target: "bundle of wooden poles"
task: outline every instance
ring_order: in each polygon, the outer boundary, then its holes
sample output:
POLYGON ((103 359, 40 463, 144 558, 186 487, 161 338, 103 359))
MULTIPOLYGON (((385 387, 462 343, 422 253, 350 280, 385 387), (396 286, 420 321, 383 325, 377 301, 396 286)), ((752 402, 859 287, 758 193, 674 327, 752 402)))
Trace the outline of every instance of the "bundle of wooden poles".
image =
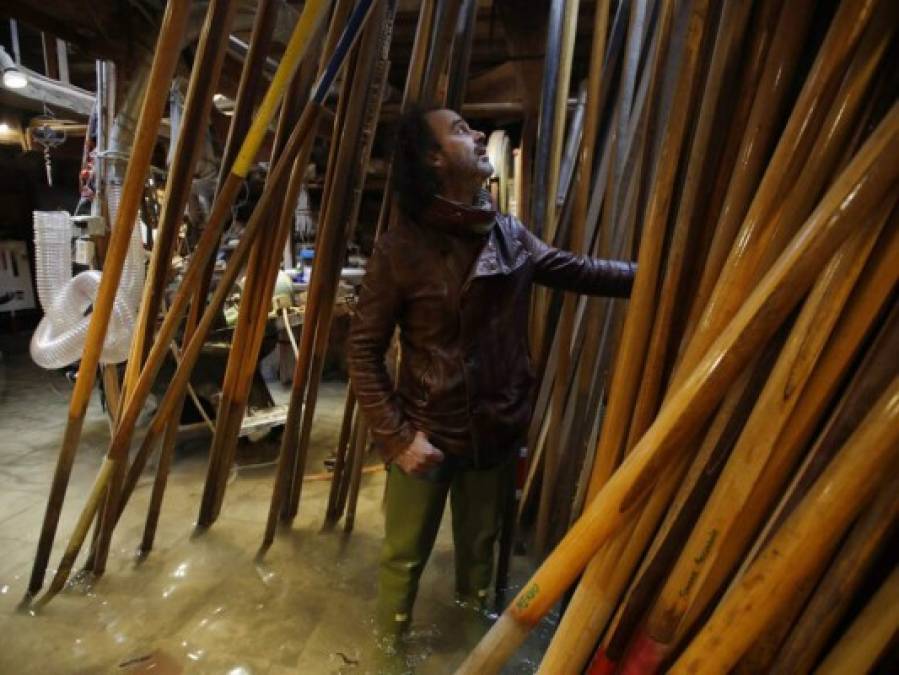
MULTIPOLYGON (((113 531, 152 453, 160 452, 140 551, 146 555, 152 548, 190 377, 203 345, 237 278, 247 268, 215 423, 207 474, 198 516, 198 528, 211 526, 220 514, 271 304, 272 292, 314 142, 324 119, 325 98, 336 93, 336 111, 330 132, 331 146, 316 242, 316 255, 269 514, 260 553, 271 545, 278 522, 290 524, 298 511, 314 412, 344 254, 356 224, 371 149, 387 84, 388 58, 397 6, 396 0, 311 0, 306 2, 267 91, 261 91, 262 69, 270 50, 279 4, 276 0, 260 0, 226 143, 216 198, 173 297, 163 308, 164 291, 173 278, 172 258, 221 67, 237 3, 233 0, 210 0, 198 45, 173 162, 168 175, 164 202, 108 452, 47 592, 36 600, 41 605, 64 588, 93 522, 96 526, 84 570, 95 575, 103 574, 113 531), (211 295, 214 256, 233 204, 253 163, 263 158, 270 162, 264 190, 211 295), (138 419, 163 362, 173 352, 177 368, 136 451, 131 453, 138 419), (276 132, 269 157, 257 157, 277 113, 276 132)), ((169 0, 164 16, 120 205, 103 268, 102 285, 92 314, 87 346, 82 357, 26 599, 30 603, 42 589, 119 278, 192 3, 188 0, 169 0)), ((420 15, 403 102, 461 100, 474 29, 475 1, 425 2, 420 15)), ((325 523, 332 524, 345 514, 347 530, 352 528, 368 437, 350 391, 325 523)), ((388 195, 384 196, 379 232, 395 214, 388 195)))
MULTIPOLYGON (((899 516, 899 312, 896 298, 899 275, 899 107, 896 103, 899 7, 893 0, 671 0, 596 0, 590 13, 576 0, 549 1, 542 75, 524 58, 519 68, 543 81, 523 123, 519 210, 525 223, 548 242, 582 253, 639 262, 632 298, 626 302, 537 291, 532 304, 533 355, 542 379, 528 436, 529 471, 517 512, 519 523, 535 515, 534 550, 547 558, 460 669, 468 674, 497 672, 542 617, 564 599, 564 612, 540 672, 748 672, 861 671, 876 662, 896 631, 899 582, 888 547, 899 516), (569 100, 579 22, 586 21, 592 38, 588 71, 572 114, 569 100)), ((210 0, 199 43, 109 450, 42 603, 62 589, 95 522, 86 569, 102 574, 116 524, 153 452, 160 451, 141 550, 152 548, 190 375, 219 312, 244 267, 246 275, 217 417, 197 524, 207 529, 220 514, 270 307, 272 291, 313 143, 325 122, 325 97, 336 93, 330 147, 314 265, 261 554, 298 512, 315 409, 344 254, 356 224, 368 160, 385 92, 396 0, 307 0, 267 92, 262 75, 279 3, 260 0, 211 212, 159 324, 179 227, 235 10, 235 0, 210 0), (257 158, 270 161, 265 187, 235 251, 210 295, 214 253, 244 179, 257 158), (148 429, 132 454, 137 421, 161 366, 177 339, 177 369, 148 429), (256 157, 278 114, 270 157, 256 157)), ((71 404, 29 588, 29 601, 42 589, 114 298, 191 5, 190 0, 169 0, 71 404)), ((402 102, 462 104, 478 4, 473 0, 425 0, 421 5, 402 102)), ((325 522, 352 527, 369 434, 348 391, 325 522)), ((527 54, 528 22, 497 1, 509 42, 527 54)), ((498 583, 505 584, 514 515, 506 519, 498 583)), ((377 232, 389 227, 397 208, 385 192, 377 232)))
POLYGON ((562 618, 540 666, 539 673, 724 673, 870 672, 893 643, 899 627, 899 578, 894 541, 899 513, 899 312, 896 301, 899 272, 899 111, 896 68, 899 6, 889 0, 817 2, 709 0, 596 2, 583 126, 568 120, 568 135, 580 137, 576 171, 568 195, 556 172, 565 114, 550 117, 550 87, 565 87, 570 35, 577 29, 577 1, 551 3, 538 147, 535 172, 550 176, 550 197, 532 201, 531 219, 542 224, 544 236, 572 249, 638 260, 632 298, 623 303, 546 295, 535 300, 536 353, 542 358, 543 378, 529 439, 532 460, 519 515, 536 512, 535 547, 549 554, 458 672, 497 673, 546 613, 561 604, 562 618), (551 64, 551 45, 560 45, 558 60, 551 64))

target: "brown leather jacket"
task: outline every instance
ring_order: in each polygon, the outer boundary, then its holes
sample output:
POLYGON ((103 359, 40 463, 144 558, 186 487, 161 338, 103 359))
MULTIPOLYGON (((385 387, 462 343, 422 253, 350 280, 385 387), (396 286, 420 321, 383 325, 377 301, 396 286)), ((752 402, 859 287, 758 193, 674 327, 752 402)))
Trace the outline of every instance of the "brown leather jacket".
POLYGON ((468 207, 437 198, 418 224, 404 218, 380 238, 369 262, 349 337, 349 364, 354 393, 387 462, 411 443, 416 430, 424 431, 433 445, 445 452, 470 459, 476 467, 490 467, 506 459, 523 442, 531 416, 535 379, 528 352, 528 318, 531 282, 580 293, 627 297, 632 286, 635 264, 594 259, 550 247, 530 233, 515 217, 496 213, 487 205, 468 207), (389 375, 384 356, 398 325, 401 355, 395 384, 389 375), (486 235, 470 232, 472 224, 496 221, 486 235))

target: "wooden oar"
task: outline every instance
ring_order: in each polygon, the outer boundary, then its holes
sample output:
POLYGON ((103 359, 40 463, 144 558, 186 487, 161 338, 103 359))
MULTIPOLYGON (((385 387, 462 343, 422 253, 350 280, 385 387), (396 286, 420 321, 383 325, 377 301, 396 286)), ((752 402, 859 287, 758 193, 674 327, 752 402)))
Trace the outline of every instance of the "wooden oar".
MULTIPOLYGON (((663 252, 680 151, 686 136, 688 120, 693 101, 692 94, 694 83, 699 75, 700 54, 708 3, 700 0, 690 5, 687 31, 673 101, 667 115, 653 176, 653 187, 644 220, 638 256, 638 269, 626 315, 621 340, 621 349, 617 354, 611 382, 609 404, 596 453, 597 458, 588 493, 588 499, 598 491, 607 478, 617 458, 622 455, 652 326, 663 252)), ((663 25, 671 20, 663 7, 663 25)), ((664 54, 660 52, 656 57, 661 61, 664 54)))
POLYGON ((427 65, 424 72, 423 84, 420 96, 420 102, 426 104, 438 104, 444 101, 446 94, 446 85, 445 76, 447 64, 456 34, 456 27, 463 0, 443 0, 437 4, 431 36, 431 48, 429 49, 427 65))
POLYGON ((829 555, 852 520, 865 505, 884 478, 896 470, 899 451, 899 378, 896 378, 878 401, 826 471, 817 481, 800 506, 783 525, 755 563, 750 568, 740 584, 716 609, 712 616, 670 670, 673 674, 708 672, 725 672, 731 668, 758 634, 792 598, 791 588, 813 567, 829 555))
MULTIPOLYGON (((98 491, 105 491, 114 464, 125 459, 137 418, 167 351, 177 325, 200 279, 200 273, 213 253, 224 218, 260 146, 281 94, 307 46, 307 39, 323 16, 326 2, 308 3, 296 27, 268 92, 223 190, 219 194, 205 230, 150 352, 139 379, 129 397, 99 475, 46 598, 56 594, 63 587, 101 497, 98 491)), ((184 355, 184 359, 168 391, 169 401, 165 407, 162 403, 156 415, 165 418, 170 414, 175 392, 181 394, 187 380, 186 375, 176 388, 175 383, 182 371, 188 374, 199 354, 200 347, 215 315, 207 310, 201 325, 184 355)), ((216 294, 223 301, 244 261, 258 225, 252 218, 246 229, 244 238, 235 251, 216 294)), ((300 124, 291 138, 292 150, 297 151, 303 139, 296 133, 300 128, 300 124)), ((260 204, 273 199, 272 191, 263 194, 260 204)), ((285 174, 289 163, 281 162, 280 171, 285 174)))
POLYGON ((894 566, 893 570, 826 658, 815 671, 816 675, 839 675, 851 672, 871 672, 880 658, 895 640, 896 636, 899 632, 899 566, 894 566))
MULTIPOLYGON (((262 94, 265 81, 263 70, 270 47, 278 11, 278 3, 274 0, 260 0, 257 7, 236 95, 235 106, 223 151, 216 189, 216 199, 225 188, 235 160, 251 127, 255 110, 262 94)), ((206 306, 215 266, 215 258, 211 257, 203 272, 192 302, 185 329, 187 336, 196 326, 206 306)), ((220 241, 216 241, 215 249, 219 247, 220 241)), ((204 229, 209 227, 208 218, 204 229)), ((183 347, 187 340, 182 340, 183 347)))
MULTIPOLYGON (((867 411, 871 400, 877 398, 899 372, 899 365, 893 357, 899 345, 899 306, 894 304, 868 346, 866 330, 877 323, 875 316, 885 298, 890 298, 899 278, 899 274, 892 265, 888 279, 877 274, 877 265, 865 271, 867 275, 859 284, 859 292, 852 297, 861 304, 848 308, 809 383, 803 400, 818 399, 820 411, 815 420, 822 418, 831 401, 832 390, 850 366, 856 366, 851 378, 793 478, 747 556, 743 566, 736 576, 737 582, 786 518, 795 508, 867 411), (870 320, 858 331, 855 326, 861 314, 870 320), (856 353, 863 346, 869 347, 857 364, 856 353), (874 294, 866 292, 876 284, 878 293, 874 294), (834 361, 824 361, 829 355, 834 361), (862 305, 866 305, 862 311, 857 310, 862 305)), ((796 444, 803 448, 811 435, 811 431, 796 435, 788 433, 793 427, 788 425, 778 444, 778 453, 792 452, 796 444)), ((797 406, 791 420, 806 427, 801 407, 797 406)), ((894 229, 890 238, 895 242, 899 237, 894 229)), ((899 247, 893 246, 893 253, 899 252, 899 247)), ((771 463, 776 467, 776 457, 771 463)))
MULTIPOLYGON (((280 265, 283 250, 292 230, 295 207, 303 182, 306 164, 299 164, 304 152, 292 168, 280 210, 270 216, 254 246, 247 268, 237 321, 229 354, 210 452, 210 456, 198 519, 199 527, 210 527, 219 513, 230 473, 268 319, 272 293, 280 265)), ((301 113, 299 102, 308 100, 319 61, 322 38, 320 33, 313 37, 313 47, 291 82, 282 107, 269 162, 274 164, 282 154, 289 134, 301 113)), ((332 30, 340 31, 340 27, 332 24, 332 30)), ((322 21, 319 32, 325 27, 322 21)))
MULTIPOLYGON (((277 273, 278 263, 272 250, 276 242, 280 218, 286 217, 282 208, 276 213, 271 214, 253 248, 246 271, 236 325, 232 337, 216 418, 216 428, 209 451, 209 461, 197 523, 201 528, 210 526, 217 516, 224 495, 255 370, 270 303, 260 300, 271 293, 265 289, 277 273)), ((337 7, 332 14, 328 40, 318 33, 311 37, 312 48, 291 81, 279 117, 269 163, 275 163, 283 150, 286 138, 301 112, 297 104, 307 100, 320 61, 322 48, 342 27, 336 23, 342 7, 337 7)), ((270 38, 270 24, 259 21, 260 32, 253 37, 258 37, 260 54, 270 38)), ((243 74, 260 67, 248 59, 243 74)), ((285 204, 295 204, 297 196, 285 195, 285 204)), ((300 190, 297 177, 289 188, 300 190)), ((324 30, 324 22, 320 22, 318 30, 324 30)), ((247 95, 252 96, 252 89, 247 86, 247 95)))
POLYGON ((469 69, 477 22, 477 0, 464 0, 460 13, 460 18, 457 26, 449 60, 447 88, 444 103, 449 109, 460 110, 464 102, 469 76, 469 69))
POLYGON ((496 672, 541 617, 552 607, 599 547, 618 528, 631 510, 639 505, 676 453, 678 442, 694 433, 723 395, 724 389, 763 341, 769 337, 808 288, 822 265, 849 234, 855 222, 883 199, 895 185, 899 167, 884 160, 899 150, 899 104, 894 107, 827 193, 810 218, 706 354, 698 366, 668 402, 628 459, 602 488, 582 516, 460 668, 461 673, 496 672))
MULTIPOLYGON (((849 294, 885 219, 885 215, 876 214, 877 221, 857 230, 827 265, 805 303, 775 366, 707 503, 647 618, 646 634, 636 636, 635 643, 641 645, 641 651, 634 650, 630 657, 651 671, 656 668, 719 589, 721 581, 731 571, 770 504, 772 495, 785 478, 782 472, 771 471, 767 463, 780 431, 787 422, 845 301, 849 294), (766 483, 767 500, 758 496, 761 482, 766 483), (758 499, 750 504, 749 496, 755 492, 758 499)), ((636 667, 626 661, 621 667, 636 667)))
MULTIPOLYGON (((606 546, 616 546, 617 554, 592 559, 566 613, 577 607, 577 612, 583 612, 597 626, 605 626, 615 608, 615 599, 620 596, 645 550, 661 519, 665 518, 624 600, 618 608, 603 645, 591 661, 590 674, 613 670, 623 654, 623 647, 616 644, 615 637, 623 634, 629 638, 633 627, 654 595, 657 579, 668 569, 667 561, 675 556, 691 522, 711 488, 707 487, 702 494, 683 488, 691 482, 713 482, 718 473, 708 468, 729 454, 748 415, 754 397, 761 388, 782 340, 779 334, 770 341, 730 388, 694 458, 687 453, 653 490, 635 522, 616 533, 606 546)), ((595 633, 592 643, 579 645, 579 659, 586 660, 598 637, 595 633)), ((571 621, 575 622, 579 614, 573 614, 571 621)))
POLYGON ((191 3, 187 0, 172 0, 167 5, 157 42, 145 97, 141 109, 130 160, 127 169, 120 202, 105 257, 104 269, 93 307, 84 348, 70 402, 65 430, 54 474, 26 597, 34 596, 42 586, 87 408, 90 399, 109 320, 138 210, 143 194, 144 183, 157 137, 158 128, 167 101, 169 86, 181 48, 191 3))
MULTIPOLYGON (((598 637, 598 633, 604 626, 624 585, 629 580, 631 567, 638 562, 643 547, 630 545, 640 539, 644 544, 667 501, 656 497, 657 489, 646 508, 649 513, 643 514, 605 546, 587 568, 559 626, 541 665, 542 672, 578 671, 585 664, 598 637)), ((716 70, 708 75, 701 107, 700 129, 707 128, 704 134, 698 130, 694 137, 690 163, 693 181, 698 183, 697 172, 701 171, 707 143, 702 138, 709 135, 722 79, 730 53, 736 51, 748 13, 748 3, 729 3, 724 11, 712 63, 716 70)), ((678 217, 681 229, 685 232, 687 215, 692 208, 682 201, 678 217)), ((666 283, 673 283, 673 287, 666 290, 670 298, 675 298, 679 284, 670 280, 670 274, 666 273, 666 283)), ((689 199, 689 191, 685 191, 683 199, 689 199)), ((641 423, 641 433, 649 423, 641 423)), ((626 448, 632 447, 635 441, 626 443, 626 448)), ((657 377, 661 380, 661 363, 657 377)), ((638 402, 643 400, 642 387, 638 402)), ((656 317, 656 327, 662 318, 656 317)), ((654 349, 659 349, 662 345, 658 343, 654 349)), ((641 382, 645 385, 645 372, 641 382)))
MULTIPOLYGON (((537 134, 537 142, 534 161, 534 181, 536 185, 547 186, 549 179, 551 155, 552 131, 554 127, 555 93, 558 85, 559 59, 561 48, 563 26, 564 0, 551 0, 547 22, 544 67, 537 134)), ((538 237, 542 238, 550 204, 546 191, 539 189, 533 191, 529 226, 538 237)))
MULTIPOLYGON (((835 15, 767 168, 737 237, 737 243, 728 256, 727 261, 673 377, 676 386, 730 319, 745 296, 746 291, 763 272, 770 255, 780 250, 775 244, 781 236, 792 230, 798 223, 792 220, 772 218, 786 193, 808 168, 816 175, 811 181, 821 181, 829 168, 805 163, 834 95, 852 52, 861 37, 874 9, 873 4, 854 0, 844 0, 835 15)), ((806 201, 807 195, 799 195, 797 202, 806 201)))
MULTIPOLYGON (((541 506, 537 520, 536 548, 542 552, 550 541, 550 511, 559 465, 565 446, 561 446, 562 437, 560 428, 564 411, 566 394, 571 380, 571 344, 574 331, 574 320, 576 297, 571 294, 565 294, 557 331, 553 339, 557 353, 557 368, 552 395, 548 436, 550 450, 546 455, 542 487, 541 506)), ((569 249, 576 253, 583 253, 585 249, 584 237, 593 163, 594 148, 599 126, 601 79, 608 19, 609 2, 598 3, 595 9, 589 78, 587 86, 587 106, 582 140, 579 153, 574 194, 574 208, 569 249)), ((567 100, 567 86, 564 96, 567 100)))
MULTIPOLYGON (((691 335, 701 311, 705 309, 763 173, 779 131, 781 120, 790 101, 792 79, 798 67, 805 43, 804 37, 809 29, 814 13, 814 3, 806 0, 781 4, 776 30, 772 36, 764 19, 752 54, 755 58, 765 51, 771 42, 758 83, 754 88, 755 95, 742 138, 708 253, 691 307, 687 330, 691 335)), ((773 9, 772 4, 767 2, 762 11, 773 9)))
MULTIPOLYGON (((376 122, 379 113, 383 82, 386 72, 386 54, 391 39, 394 14, 391 5, 382 7, 360 45, 352 86, 344 91, 340 144, 332 149, 333 170, 326 185, 327 205, 319 222, 315 264, 307 298, 306 317, 313 316, 313 327, 304 327, 282 439, 279 471, 293 470, 284 478, 276 475, 276 483, 286 479, 287 492, 280 505, 281 521, 291 521, 297 513, 302 488, 314 412, 328 341, 342 262, 348 241, 355 226, 358 204, 376 122), (347 199, 347 188, 351 196, 347 199)), ((273 492, 273 501, 279 494, 277 488, 273 492)), ((265 532, 269 532, 273 524, 268 524, 265 532)))
POLYGON ((655 415, 660 404, 667 367, 677 346, 671 343, 677 309, 684 307, 688 301, 683 284, 689 252, 703 236, 699 226, 703 223, 695 216, 700 207, 700 189, 708 184, 709 176, 708 158, 712 153, 714 125, 726 76, 736 59, 748 19, 751 2, 742 1, 724 3, 713 50, 709 59, 709 68, 698 109, 698 120, 693 135, 679 202, 665 261, 665 269, 646 357, 635 402, 626 445, 630 448, 640 438, 655 415))
MULTIPOLYGON (((613 672, 623 657, 638 624, 655 598, 658 586, 670 569, 706 500, 751 411, 754 402, 765 382, 782 344, 784 331, 783 326, 732 384, 711 421, 695 455, 684 469, 672 476, 668 491, 654 490, 649 502, 659 501, 668 506, 667 510, 631 584, 613 619, 601 645, 591 663, 591 675, 613 672)), ((616 537, 627 539, 626 556, 634 547, 642 551, 648 542, 623 530, 616 537)), ((640 526, 649 536, 658 524, 657 520, 640 526)), ((648 505, 640 519, 645 520, 652 511, 648 505)))
MULTIPOLYGON (((875 246, 872 258, 836 327, 829 342, 804 390, 785 429, 777 443, 777 451, 791 456, 804 446, 821 414, 826 410, 833 391, 864 339, 865 333, 894 286, 899 272, 887 262, 899 254, 899 230, 889 225, 882 238, 875 246)), ((604 640, 604 653, 600 658, 607 664, 617 663, 621 659, 635 629, 646 609, 655 597, 656 589, 675 558, 693 523, 720 471, 713 468, 723 463, 725 456, 707 444, 715 435, 717 419, 730 417, 725 400, 665 520, 622 606, 617 612, 613 628, 604 640)), ((751 404, 761 386, 761 381, 758 386, 744 388, 751 404)), ((750 406, 741 403, 738 408, 745 408, 747 416, 750 406)), ((747 558, 747 564, 756 556, 751 553, 747 558)))
POLYGON ((872 566, 877 555, 894 538, 899 520, 899 481, 895 478, 885 484, 878 496, 860 517, 850 534, 785 640, 780 651, 771 662, 768 671, 773 675, 810 672, 819 658, 838 623, 842 620, 852 600, 872 566))
POLYGON ((554 111, 552 116, 553 122, 549 161, 548 183, 546 185, 546 216, 544 240, 550 242, 554 241, 559 224, 558 197, 559 181, 565 137, 569 93, 576 32, 580 0, 565 0, 563 11, 558 70, 556 76, 556 81, 553 103, 554 111))
MULTIPOLYGON (((271 170, 270 179, 223 274, 215 294, 204 314, 195 334, 185 350, 183 363, 176 372, 148 432, 161 433, 176 401, 175 396, 186 384, 206 336, 223 304, 245 260, 262 218, 276 196, 280 196, 276 188, 286 177, 293 164, 293 159, 301 152, 311 151, 311 135, 318 122, 322 107, 321 102, 334 80, 371 6, 370 1, 359 5, 336 47, 317 84, 312 98, 307 105, 297 125, 292 132, 282 157, 271 170)), ((134 486, 152 448, 145 443, 141 447, 130 467, 127 486, 134 486)), ((306 27, 314 29, 314 24, 306 27)))
MULTIPOLYGON (((82 544, 91 520, 94 516, 100 498, 96 493, 105 491, 116 464, 125 461, 134 430, 137 416, 162 359, 157 349, 171 339, 171 333, 164 342, 161 336, 157 338, 128 406, 123 412, 122 420, 114 435, 105 459, 50 588, 42 598, 44 603, 62 589, 82 544)), ((191 371, 199 357, 202 346, 239 272, 242 268, 259 225, 259 219, 251 219, 240 243, 233 253, 230 263, 222 275, 220 283, 183 355, 182 362, 176 370, 148 431, 147 437, 156 438, 161 434, 177 403, 181 402, 189 380, 191 371)), ((153 448, 145 439, 130 468, 120 501, 120 513, 153 448)), ((271 203, 274 191, 270 191, 269 197, 260 200, 263 209, 271 203)), ((166 323, 173 315, 171 309, 159 333, 162 337, 166 330, 166 323)), ((311 111, 305 124, 297 125, 300 129, 317 114, 311 111)), ((191 292, 182 285, 185 294, 191 292)))
MULTIPOLYGON (((165 288, 169 280, 170 265, 192 183, 195 168, 205 142, 205 130, 222 65, 236 5, 232 0, 216 0, 209 5, 200 38, 185 101, 180 130, 167 181, 160 218, 124 377, 122 386, 123 400, 127 398, 138 378, 149 344, 152 340, 165 288)), ((121 462, 111 481, 104 508, 98 516, 99 536, 87 567, 95 576, 103 573, 108 555, 113 524, 117 518, 118 500, 126 466, 121 462)))
POLYGON ((324 529, 328 529, 334 526, 342 514, 337 512, 338 496, 344 480, 344 476, 348 466, 348 454, 350 438, 356 406, 356 402, 351 383, 347 389, 344 412, 343 416, 335 454, 335 459, 324 524, 324 529))
POLYGON ((351 470, 347 473, 350 477, 347 495, 346 511, 344 525, 344 530, 348 533, 352 531, 354 527, 356 509, 363 471, 366 452, 369 445, 368 440, 368 428, 363 416, 360 416, 355 441, 351 470))
MULTIPOLYGON (((761 470, 761 458, 771 457, 764 474, 752 488, 739 515, 740 526, 728 537, 720 520, 713 528, 719 535, 703 560, 702 568, 711 570, 703 588, 695 587, 696 594, 685 593, 677 600, 663 595, 662 602, 677 602, 682 607, 687 597, 694 602, 692 618, 714 594, 739 556, 748 538, 764 515, 797 457, 774 446, 778 430, 784 426, 826 337, 870 250, 893 206, 889 200, 875 213, 867 235, 860 231, 847 242, 846 247, 824 271, 820 286, 813 291, 806 305, 807 310, 812 301, 823 305, 803 323, 803 313, 794 331, 806 336, 796 343, 789 343, 781 358, 784 363, 793 363, 780 372, 776 370, 763 393, 731 462, 738 462, 742 449, 748 453, 745 465, 736 465, 730 490, 722 477, 715 489, 718 494, 728 493, 727 506, 715 505, 715 497, 705 508, 721 517, 728 507, 733 508, 740 499, 738 485, 746 487, 753 472, 761 470), (855 259, 845 257, 842 271, 838 260, 848 251, 855 259)), ((808 204, 841 153, 868 86, 891 38, 899 12, 899 6, 881 2, 848 69, 844 82, 810 156, 811 166, 817 170, 805 171, 781 207, 779 216, 788 222, 803 215, 808 204)), ((693 580, 702 580, 703 574, 698 571, 693 580)))

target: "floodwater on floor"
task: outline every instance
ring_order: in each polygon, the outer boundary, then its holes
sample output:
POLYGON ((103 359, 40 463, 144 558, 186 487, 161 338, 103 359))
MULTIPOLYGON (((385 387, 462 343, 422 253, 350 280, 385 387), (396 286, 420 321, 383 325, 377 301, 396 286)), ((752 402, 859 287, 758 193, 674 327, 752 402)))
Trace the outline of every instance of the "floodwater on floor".
MULTIPOLYGON (((444 520, 433 557, 424 575, 403 662, 378 649, 372 623, 376 590, 377 560, 384 526, 380 508, 385 474, 376 468, 363 477, 354 530, 346 535, 342 522, 330 532, 321 530, 330 481, 306 480, 298 516, 291 529, 282 530, 263 559, 256 559, 268 510, 274 472, 270 461, 250 461, 232 471, 221 515, 212 528, 197 534, 195 524, 207 466, 208 437, 181 443, 175 456, 152 553, 140 561, 135 554, 142 533, 153 475, 148 467, 115 532, 105 575, 91 583, 78 579, 38 612, 17 610, 28 583, 72 386, 60 372, 42 371, 31 363, 27 353, 6 351, 0 358, 0 590, 0 673, 221 673, 238 674, 414 672, 424 674, 452 673, 489 625, 489 620, 453 603, 453 566, 449 518, 444 520)), ((49 582, 99 468, 109 437, 108 421, 95 394, 89 408, 45 584, 49 582)), ((344 384, 337 382, 322 386, 306 475, 323 473, 323 458, 335 447, 343 409, 344 384)), ((540 625, 504 672, 533 673, 555 623, 550 619, 540 625)), ((532 569, 524 558, 514 558, 512 580, 523 584, 532 569)))

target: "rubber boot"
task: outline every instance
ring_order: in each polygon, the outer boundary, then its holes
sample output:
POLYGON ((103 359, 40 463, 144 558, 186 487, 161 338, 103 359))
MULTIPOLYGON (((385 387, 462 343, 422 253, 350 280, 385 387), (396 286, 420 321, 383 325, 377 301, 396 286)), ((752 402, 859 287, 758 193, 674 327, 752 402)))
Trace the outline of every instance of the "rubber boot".
POLYGON ((380 561, 377 618, 378 629, 383 635, 400 637, 408 630, 422 572, 432 550, 440 524, 450 483, 433 481, 407 475, 399 467, 392 465, 388 472, 385 506, 385 537, 380 561))

